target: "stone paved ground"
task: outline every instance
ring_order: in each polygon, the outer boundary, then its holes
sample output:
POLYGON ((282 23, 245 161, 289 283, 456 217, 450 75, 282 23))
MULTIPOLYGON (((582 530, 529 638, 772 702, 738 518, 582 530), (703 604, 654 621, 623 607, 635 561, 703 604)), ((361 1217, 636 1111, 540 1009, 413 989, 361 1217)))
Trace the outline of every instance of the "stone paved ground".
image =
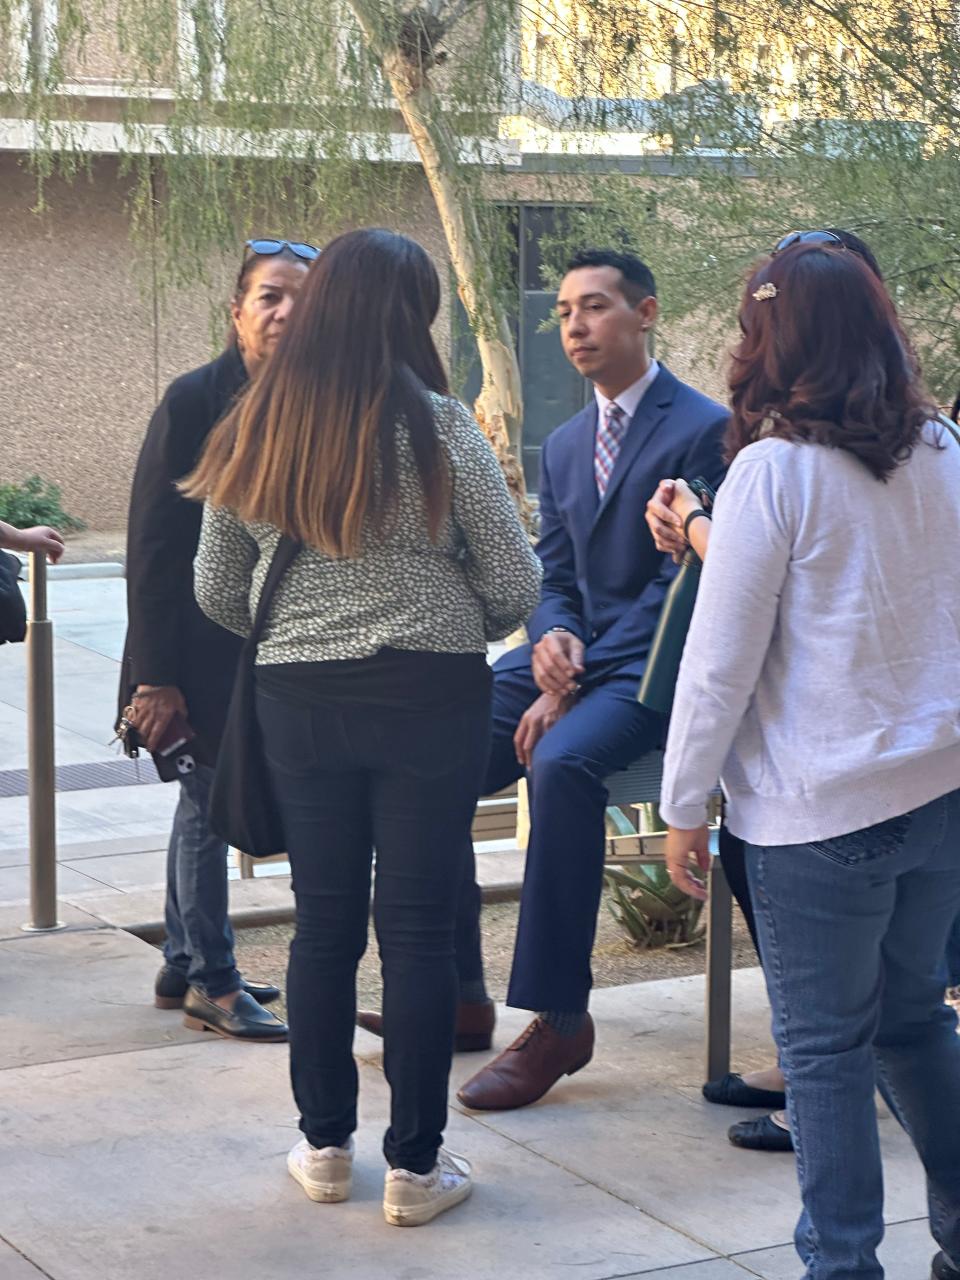
MULTIPOLYGON (((358 1033, 361 1111, 354 1197, 344 1206, 312 1205, 284 1171, 284 1154, 297 1136, 284 1046, 243 1046, 185 1030, 177 1014, 156 1012, 147 1001, 157 955, 146 943, 71 910, 72 931, 43 937, 21 934, 17 909, 0 909, 0 963, 6 992, 0 1020, 0 1280, 171 1280, 299 1280, 308 1275, 340 1280, 556 1280, 574 1275, 589 1280, 645 1275, 648 1280, 795 1280, 800 1271, 790 1241, 798 1205, 792 1157, 742 1153, 725 1142, 725 1128, 739 1113, 709 1107, 700 1099, 703 981, 693 977, 597 992, 598 1049, 593 1063, 529 1110, 473 1116, 452 1108, 447 1141, 475 1163, 477 1186, 472 1200, 428 1227, 404 1232, 383 1223, 380 1206, 383 1168, 378 1146, 388 1107, 377 1042, 358 1033)), ((923 1185, 916 1159, 894 1122, 882 1119, 890 1230, 885 1247, 888 1280, 921 1280, 932 1251, 923 1221, 923 1185)), ((759 1065, 769 1053, 766 1004, 757 970, 735 974, 735 1052, 738 1065, 759 1065)), ((518 1033, 525 1016, 507 1010, 497 1032, 500 1045, 518 1033)), ((478 1065, 471 1054, 455 1059, 452 1090, 478 1065)))
MULTIPOLYGON (((323 1274, 325 1280, 501 1280, 505 1277, 676 1280, 793 1280, 800 1272, 790 1241, 798 1205, 792 1157, 742 1153, 725 1142, 726 1127, 737 1115, 702 1102, 703 979, 691 977, 599 990, 593 1003, 600 1033, 594 1062, 535 1107, 502 1115, 451 1113, 448 1142, 474 1160, 478 1186, 470 1203, 424 1229, 406 1232, 385 1226, 379 1209, 383 1165, 377 1150, 388 1107, 377 1042, 358 1034, 361 1113, 355 1197, 345 1206, 310 1204, 284 1172, 284 1154, 297 1136, 284 1046, 243 1046, 186 1031, 177 1014, 157 1012, 149 1000, 157 953, 147 943, 107 924, 132 925, 156 912, 164 846, 174 795, 170 788, 146 784, 64 793, 58 800, 63 933, 37 937, 21 933, 26 893, 26 796, 0 797, 0 965, 5 987, 0 1013, 0 1280, 288 1280, 323 1274)), ((115 760, 110 737, 123 621, 123 581, 51 581, 51 604, 56 625, 58 763, 85 765, 115 760)), ((890 1233, 884 1251, 889 1280, 921 1280, 932 1251, 925 1225, 922 1179, 915 1157, 892 1120, 882 1119, 890 1233)), ((24 651, 9 645, 0 656, 0 771, 25 766, 24 651)), ((758 972, 735 973, 735 1061, 740 1068, 759 1065, 769 1058, 768 1013, 758 972)), ((235 887, 249 910, 289 904, 286 882, 260 879, 235 887)), ((518 856, 500 852, 480 858, 492 884, 518 878, 518 856)), ((501 1046, 520 1031, 525 1015, 507 1010, 497 1033, 501 1046)), ((452 1090, 479 1064, 467 1056, 455 1062, 452 1090)))

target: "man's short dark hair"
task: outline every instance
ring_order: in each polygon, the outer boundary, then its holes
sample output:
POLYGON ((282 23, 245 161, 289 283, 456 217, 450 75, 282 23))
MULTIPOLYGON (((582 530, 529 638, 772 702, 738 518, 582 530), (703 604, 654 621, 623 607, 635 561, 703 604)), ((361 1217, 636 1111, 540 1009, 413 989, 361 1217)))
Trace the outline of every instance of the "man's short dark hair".
POLYGON ((620 271, 622 278, 622 292, 630 305, 635 306, 648 297, 656 297, 656 284, 652 271, 641 259, 631 253, 608 249, 585 249, 576 253, 568 262, 566 266, 567 272, 583 268, 608 266, 620 271))

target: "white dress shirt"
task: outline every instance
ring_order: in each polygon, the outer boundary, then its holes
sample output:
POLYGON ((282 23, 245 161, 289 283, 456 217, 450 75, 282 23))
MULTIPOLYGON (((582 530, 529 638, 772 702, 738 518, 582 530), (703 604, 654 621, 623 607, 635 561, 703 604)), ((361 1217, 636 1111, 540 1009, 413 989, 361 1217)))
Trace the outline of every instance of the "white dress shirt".
MULTIPOLYGON (((633 418, 645 394, 656 378, 660 370, 658 362, 652 358, 645 374, 615 397, 615 402, 623 411, 628 424, 633 418)), ((595 396, 599 412, 598 423, 603 423, 607 406, 612 402, 595 387, 595 396)))

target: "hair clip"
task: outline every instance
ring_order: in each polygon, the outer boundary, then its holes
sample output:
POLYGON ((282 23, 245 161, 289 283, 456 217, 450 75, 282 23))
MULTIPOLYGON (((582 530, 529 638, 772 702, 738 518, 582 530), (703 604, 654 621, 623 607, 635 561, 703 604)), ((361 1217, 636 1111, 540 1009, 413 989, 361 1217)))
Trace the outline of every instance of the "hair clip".
POLYGON ((768 281, 759 286, 752 294, 753 298, 758 301, 769 300, 776 298, 779 292, 777 286, 773 283, 768 281))

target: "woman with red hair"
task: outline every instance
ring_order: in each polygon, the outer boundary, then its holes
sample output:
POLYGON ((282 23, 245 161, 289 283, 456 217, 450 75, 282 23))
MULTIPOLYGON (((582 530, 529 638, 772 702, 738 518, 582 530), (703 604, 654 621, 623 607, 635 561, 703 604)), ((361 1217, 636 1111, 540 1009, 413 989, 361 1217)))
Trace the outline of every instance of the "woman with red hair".
POLYGON ((932 1265, 939 1280, 960 1278, 960 1044, 955 1013, 943 1002, 943 955, 960 900, 960 595, 956 589, 960 520, 960 449, 936 419, 891 301, 868 267, 842 246, 800 243, 764 262, 747 284, 740 312, 742 338, 732 358, 731 468, 717 500, 710 543, 673 709, 660 808, 670 826, 667 858, 673 882, 698 897, 705 891, 695 869, 708 866, 705 801, 718 773, 724 782, 729 829, 747 843, 747 866, 787 1095, 804 1207, 795 1239, 809 1280, 880 1280, 876 1249, 883 1235, 882 1178, 874 1094, 876 1086, 911 1136, 928 1175, 931 1228, 941 1248, 932 1265))

